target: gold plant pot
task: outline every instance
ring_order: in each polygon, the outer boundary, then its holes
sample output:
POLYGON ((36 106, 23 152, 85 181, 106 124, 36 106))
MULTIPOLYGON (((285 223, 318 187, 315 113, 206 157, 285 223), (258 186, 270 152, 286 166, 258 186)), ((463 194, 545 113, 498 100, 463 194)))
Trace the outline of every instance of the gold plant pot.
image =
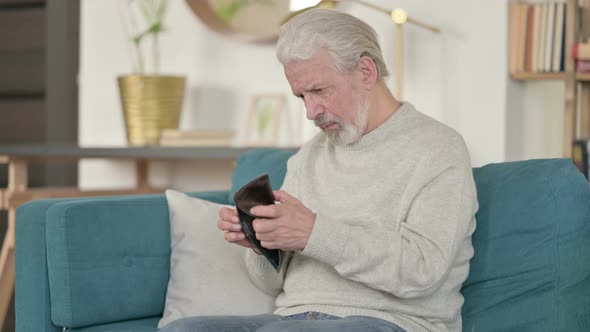
POLYGON ((185 77, 156 75, 130 75, 118 77, 118 82, 123 110, 128 141, 130 146, 159 145, 161 130, 166 129, 178 129, 185 88, 185 77))

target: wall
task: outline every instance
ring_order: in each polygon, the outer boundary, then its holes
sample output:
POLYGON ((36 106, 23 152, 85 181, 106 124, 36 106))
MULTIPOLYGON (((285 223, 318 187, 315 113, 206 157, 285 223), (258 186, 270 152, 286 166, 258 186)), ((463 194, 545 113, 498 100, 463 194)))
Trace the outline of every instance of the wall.
POLYGON ((563 129, 564 123, 563 119, 565 87, 564 83, 559 81, 533 81, 529 82, 509 82, 507 89, 506 118, 507 135, 506 140, 506 160, 510 161, 526 159, 543 158, 557 158, 563 156, 563 129))
MULTIPOLYGON (((405 59, 404 100, 411 102, 420 110, 457 129, 465 137, 475 166, 506 159, 508 77, 506 73, 506 19, 507 5, 504 1, 468 0, 448 0, 434 9, 432 1, 399 0, 396 5, 407 10, 411 17, 441 28, 442 34, 437 34, 409 25, 404 29, 405 59)), ((280 145, 297 144, 297 121, 304 116, 302 106, 291 94, 280 65, 275 59, 273 46, 250 45, 228 39, 208 30, 189 10, 184 1, 170 1, 167 32, 162 38, 163 72, 187 75, 188 85, 180 128, 221 127, 239 130, 234 145, 239 145, 251 95, 259 93, 283 93, 289 95, 288 118, 283 127, 280 145)), ((130 71, 131 66, 127 56, 118 8, 122 0, 82 0, 80 62, 80 144, 84 146, 125 146, 125 134, 115 77, 130 71)), ((181 165, 154 165, 155 181, 184 190, 223 188, 230 185, 225 174, 231 171, 231 163, 193 163, 181 165)), ((80 184, 85 188, 132 185, 134 180, 131 164, 100 161, 83 161, 80 166, 80 184)), ((341 9, 365 20, 375 28, 381 37, 382 47, 390 70, 394 71, 394 27, 389 17, 357 4, 342 4, 341 9)), ((390 0, 372 0, 376 4, 389 8, 390 0)))

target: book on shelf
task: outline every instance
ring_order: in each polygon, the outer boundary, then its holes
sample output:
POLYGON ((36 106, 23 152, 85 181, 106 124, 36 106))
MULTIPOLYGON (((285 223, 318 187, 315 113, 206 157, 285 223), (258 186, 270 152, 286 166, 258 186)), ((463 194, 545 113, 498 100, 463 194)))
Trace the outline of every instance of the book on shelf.
MULTIPOLYGON (((545 46, 547 38, 546 34, 547 28, 547 8, 548 8, 546 3, 541 3, 543 4, 538 4, 538 9, 540 13, 540 24, 538 27, 539 30, 538 35, 539 40, 537 49, 536 51, 537 59, 536 63, 537 65, 534 69, 535 72, 544 72, 545 55, 546 56, 545 52, 546 48, 545 46)), ((537 8, 532 9, 537 11, 537 8)))
POLYGON ((554 1, 542 3, 509 2, 508 32, 509 54, 509 72, 557 72, 564 71, 565 41, 566 3, 562 1, 554 1))
POLYGON ((533 61, 532 50, 534 50, 536 46, 536 39, 533 35, 535 23, 539 24, 538 23, 538 18, 535 18, 535 12, 532 6, 527 7, 527 18, 525 31, 524 36, 525 40, 524 63, 524 71, 528 72, 532 72, 533 66, 533 61))
POLYGON ((555 72, 565 71, 565 46, 566 16, 566 3, 558 3, 556 8, 555 17, 555 25, 553 49, 553 58, 552 71, 555 72))
POLYGON ((579 72, 590 72, 590 60, 585 60, 579 59, 577 60, 576 61, 576 71, 579 72))
POLYGON ((580 37, 577 43, 574 44, 573 55, 576 67, 576 72, 590 72, 590 41, 587 39, 590 35, 590 0, 582 0, 582 5, 579 10, 579 28, 580 37))
POLYGON ((590 42, 582 42, 578 43, 575 43, 573 49, 573 55, 574 59, 581 60, 590 60, 590 42))
POLYGON ((233 130, 174 130, 169 129, 161 131, 160 146, 175 146, 179 147, 194 146, 229 146, 235 133, 233 130))
POLYGON ((545 60, 543 68, 543 71, 548 72, 552 72, 553 54, 554 45, 552 44, 556 41, 554 40, 555 26, 555 8, 557 4, 551 3, 545 3, 547 12, 546 19, 546 29, 545 34, 546 38, 544 54, 545 54, 545 60))

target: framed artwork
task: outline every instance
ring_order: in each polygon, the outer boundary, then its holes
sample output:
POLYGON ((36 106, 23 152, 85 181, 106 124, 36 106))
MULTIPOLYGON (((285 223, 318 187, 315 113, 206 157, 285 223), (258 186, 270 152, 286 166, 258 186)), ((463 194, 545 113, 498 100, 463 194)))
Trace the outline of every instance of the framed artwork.
POLYGON ((256 95, 252 97, 247 123, 245 144, 251 146, 271 146, 277 143, 281 114, 285 106, 286 97, 281 94, 272 94, 267 95, 256 95))
POLYGON ((296 139, 297 144, 300 146, 307 142, 322 131, 316 126, 315 127, 314 121, 307 119, 307 111, 304 103, 300 100, 298 100, 299 105, 298 109, 297 120, 298 125, 296 139))

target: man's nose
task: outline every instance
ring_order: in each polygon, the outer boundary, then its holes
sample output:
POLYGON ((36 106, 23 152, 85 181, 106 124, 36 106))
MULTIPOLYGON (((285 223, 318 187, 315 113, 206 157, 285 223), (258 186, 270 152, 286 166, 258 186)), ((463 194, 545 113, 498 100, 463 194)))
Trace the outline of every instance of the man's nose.
POLYGON ((306 115, 309 120, 315 120, 318 116, 324 112, 324 106, 319 103, 318 103, 311 98, 305 98, 306 115))

